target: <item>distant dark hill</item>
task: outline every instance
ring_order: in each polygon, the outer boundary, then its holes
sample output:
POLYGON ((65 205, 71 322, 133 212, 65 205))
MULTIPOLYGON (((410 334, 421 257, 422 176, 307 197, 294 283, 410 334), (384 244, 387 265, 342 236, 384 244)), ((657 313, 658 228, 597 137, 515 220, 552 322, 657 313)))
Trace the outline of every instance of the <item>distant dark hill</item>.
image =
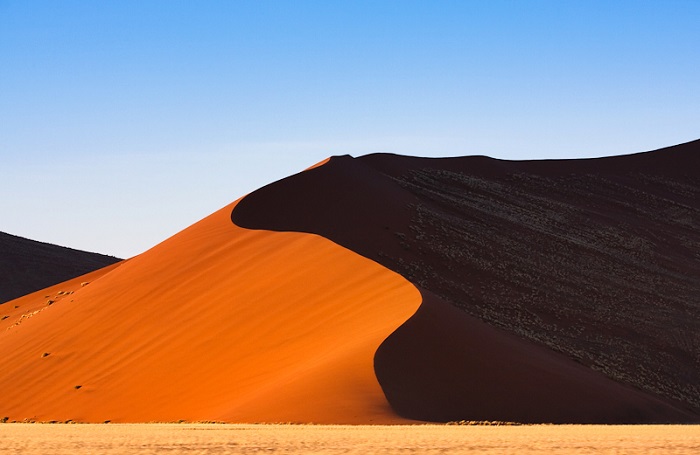
POLYGON ((120 261, 120 259, 110 256, 87 252, 36 241, 0 232, 0 304, 27 294, 95 270, 120 261))
POLYGON ((431 159, 382 154, 334 157, 326 164, 261 188, 242 199, 232 214, 232 222, 245 228, 316 233, 402 274, 421 290, 424 302, 418 312, 384 342, 375 358, 376 374, 392 407, 401 415, 419 420, 509 420, 527 422, 597 422, 620 423, 700 421, 700 140, 660 150, 624 156, 578 160, 506 161, 481 156, 431 159))

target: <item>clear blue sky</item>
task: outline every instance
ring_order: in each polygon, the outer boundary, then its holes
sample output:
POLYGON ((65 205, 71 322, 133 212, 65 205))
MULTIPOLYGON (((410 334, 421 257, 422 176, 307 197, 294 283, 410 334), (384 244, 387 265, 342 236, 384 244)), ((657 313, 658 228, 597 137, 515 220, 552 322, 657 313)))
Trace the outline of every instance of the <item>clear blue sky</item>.
POLYGON ((700 1, 564 1, 218 1, 0 1, 0 231, 122 257, 137 254, 246 193, 332 155, 349 153, 355 156, 379 151, 428 156, 484 154, 508 159, 588 157, 648 150, 700 138, 700 1))

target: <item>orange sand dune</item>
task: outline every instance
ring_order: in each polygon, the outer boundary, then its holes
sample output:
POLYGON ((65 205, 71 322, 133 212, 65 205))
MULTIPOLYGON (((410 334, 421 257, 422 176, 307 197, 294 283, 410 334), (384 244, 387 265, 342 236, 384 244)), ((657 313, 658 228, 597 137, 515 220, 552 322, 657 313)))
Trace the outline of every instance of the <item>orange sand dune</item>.
POLYGON ((407 420, 514 420, 523 422, 600 423, 697 422, 700 415, 697 388, 697 308, 697 220, 700 187, 693 171, 700 165, 697 142, 630 156, 584 160, 509 162, 482 157, 423 159, 381 154, 360 158, 336 157, 261 189, 214 214, 134 259, 1 306, 0 359, 1 415, 16 420, 136 421, 219 420, 238 422, 391 423, 407 420))
POLYGON ((405 279, 375 263, 316 235, 245 230, 232 224, 229 216, 236 203, 224 208, 141 255, 120 264, 6 304, 14 313, 4 320, 0 338, 0 388, 3 392, 0 415, 16 419, 132 422, 191 420, 221 420, 241 422, 393 423, 407 420, 397 417, 388 404, 373 372, 373 357, 381 342, 420 307, 420 292, 405 279), (55 296, 58 291, 71 292, 47 306, 45 295, 55 296), (23 311, 43 310, 15 325, 23 311))

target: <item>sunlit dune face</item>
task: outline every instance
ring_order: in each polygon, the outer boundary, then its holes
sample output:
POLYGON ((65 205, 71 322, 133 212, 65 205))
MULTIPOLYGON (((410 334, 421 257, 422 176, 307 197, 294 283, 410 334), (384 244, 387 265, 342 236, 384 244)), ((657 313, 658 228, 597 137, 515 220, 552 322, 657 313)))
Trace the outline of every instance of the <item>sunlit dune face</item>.
POLYGON ((130 421, 222 420, 241 422, 278 422, 389 423, 402 421, 390 409, 373 372, 373 354, 384 339, 416 311, 422 299, 415 287, 394 273, 317 235, 246 230, 230 223, 232 204, 139 256, 112 268, 97 279, 74 280, 63 285, 70 294, 48 305, 41 292, 22 299, 20 311, 42 308, 41 312, 13 327, 17 314, 5 320, 5 329, 0 336, 0 354, 6 367, 0 373, 0 388, 14 391, 4 397, 0 413, 14 419, 97 421, 130 421))

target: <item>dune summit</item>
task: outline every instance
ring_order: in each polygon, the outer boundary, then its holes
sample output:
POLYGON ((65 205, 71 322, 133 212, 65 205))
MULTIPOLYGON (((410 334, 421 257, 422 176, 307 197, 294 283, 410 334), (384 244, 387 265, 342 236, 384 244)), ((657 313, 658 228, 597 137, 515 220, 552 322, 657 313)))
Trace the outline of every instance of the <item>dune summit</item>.
POLYGON ((653 152, 592 160, 510 162, 481 157, 426 159, 380 154, 356 158, 334 157, 293 176, 261 188, 136 257, 0 305, 1 415, 11 420, 114 422, 181 421, 360 423, 467 420, 591 423, 700 422, 700 379, 698 231, 700 143, 696 142, 653 152))

